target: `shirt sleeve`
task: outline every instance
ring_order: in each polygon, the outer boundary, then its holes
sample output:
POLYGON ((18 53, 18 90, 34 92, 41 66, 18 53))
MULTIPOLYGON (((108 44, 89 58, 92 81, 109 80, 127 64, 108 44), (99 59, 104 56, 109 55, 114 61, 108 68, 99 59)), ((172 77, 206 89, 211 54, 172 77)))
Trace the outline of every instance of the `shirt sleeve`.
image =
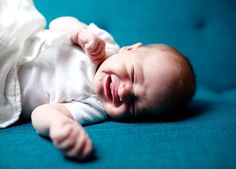
POLYGON ((87 103, 85 103, 74 101, 69 103, 64 103, 65 107, 70 111, 74 119, 82 125, 91 124, 103 121, 107 118, 107 114, 101 109, 98 106, 89 104, 87 103))
POLYGON ((115 41, 111 34, 104 30, 100 28, 96 25, 94 23, 90 23, 92 24, 89 24, 87 28, 92 32, 101 38, 105 42, 106 46, 105 48, 106 54, 108 57, 114 54, 118 53, 118 52, 120 48, 119 46, 115 41))

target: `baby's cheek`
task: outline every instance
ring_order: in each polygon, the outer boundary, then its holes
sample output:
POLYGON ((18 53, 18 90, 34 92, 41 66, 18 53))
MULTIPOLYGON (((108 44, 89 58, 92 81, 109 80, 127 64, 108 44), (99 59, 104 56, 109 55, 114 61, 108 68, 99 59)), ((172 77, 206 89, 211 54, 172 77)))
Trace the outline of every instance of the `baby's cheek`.
POLYGON ((97 94, 101 92, 102 86, 102 80, 104 76, 105 75, 102 75, 98 72, 97 72, 94 77, 93 84, 94 89, 97 94))

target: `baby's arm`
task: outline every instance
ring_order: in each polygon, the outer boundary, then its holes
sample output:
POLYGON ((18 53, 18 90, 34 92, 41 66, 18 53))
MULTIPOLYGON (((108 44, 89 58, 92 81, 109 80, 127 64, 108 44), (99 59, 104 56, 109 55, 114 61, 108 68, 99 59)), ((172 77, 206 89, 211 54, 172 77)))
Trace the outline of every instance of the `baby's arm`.
POLYGON ((54 145, 65 153, 66 156, 78 159, 84 159, 90 155, 92 151, 92 143, 84 129, 80 124, 73 120, 71 113, 69 111, 63 104, 58 103, 56 104, 48 104, 42 105, 36 108, 32 113, 32 123, 34 127, 39 134, 43 136, 49 136, 53 142, 54 145))
POLYGON ((67 33, 70 37, 71 41, 75 44, 81 46, 86 53, 90 58, 92 62, 96 65, 99 65, 106 58, 105 51, 105 42, 100 38, 96 35, 87 29, 87 25, 81 22, 77 19, 73 17, 60 17, 56 19, 55 19, 49 24, 49 28, 54 31, 63 31, 67 33))

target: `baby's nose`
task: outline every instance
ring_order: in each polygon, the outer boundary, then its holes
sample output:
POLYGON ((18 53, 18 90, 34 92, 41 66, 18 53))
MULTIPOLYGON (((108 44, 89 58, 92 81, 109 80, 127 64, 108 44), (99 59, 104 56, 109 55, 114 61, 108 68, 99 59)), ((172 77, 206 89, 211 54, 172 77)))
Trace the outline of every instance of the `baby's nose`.
POLYGON ((132 85, 129 83, 127 83, 123 82, 125 83, 120 83, 118 90, 118 94, 120 98, 120 101, 129 101, 131 97, 132 91, 132 85))

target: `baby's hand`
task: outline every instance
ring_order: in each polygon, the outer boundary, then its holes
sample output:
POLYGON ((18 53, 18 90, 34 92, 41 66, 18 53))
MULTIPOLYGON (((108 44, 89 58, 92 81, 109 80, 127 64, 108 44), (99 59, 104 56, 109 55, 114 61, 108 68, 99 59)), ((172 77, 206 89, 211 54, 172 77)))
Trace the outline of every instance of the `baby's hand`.
POLYGON ((93 147, 92 148, 92 143, 87 134, 82 126, 75 121, 71 119, 61 119, 56 121, 51 124, 50 129, 49 135, 52 140, 54 145, 65 153, 66 156, 77 159, 82 160, 86 158, 91 154, 93 147))
POLYGON ((89 29, 85 28, 78 33, 77 42, 83 49, 85 52, 90 58, 93 63, 97 65, 101 63, 104 59, 105 61, 105 42, 100 38, 96 35, 88 30, 89 29))

